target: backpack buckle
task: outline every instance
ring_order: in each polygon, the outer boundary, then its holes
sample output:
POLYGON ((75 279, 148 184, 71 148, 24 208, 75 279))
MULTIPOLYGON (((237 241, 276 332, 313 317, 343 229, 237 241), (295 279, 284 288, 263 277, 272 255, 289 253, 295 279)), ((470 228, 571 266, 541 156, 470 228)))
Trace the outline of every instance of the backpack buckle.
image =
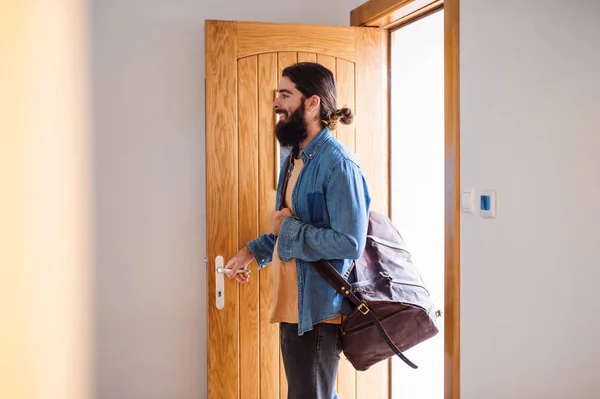
POLYGON ((368 314, 370 310, 365 303, 361 303, 358 307, 358 309, 363 315, 367 315, 368 314))

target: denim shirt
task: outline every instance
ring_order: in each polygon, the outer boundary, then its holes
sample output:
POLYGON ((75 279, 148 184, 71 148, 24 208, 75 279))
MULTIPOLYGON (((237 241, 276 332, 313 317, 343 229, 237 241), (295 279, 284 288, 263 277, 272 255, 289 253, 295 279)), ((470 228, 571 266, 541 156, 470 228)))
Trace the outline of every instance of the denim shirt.
MULTIPOLYGON (((324 280, 313 269, 309 263, 323 259, 329 260, 342 275, 351 267, 353 260, 359 258, 365 246, 367 230, 369 209, 371 200, 366 182, 355 155, 338 142, 326 127, 302 150, 300 154, 304 164, 292 193, 293 212, 294 216, 285 218, 281 225, 277 243, 279 256, 284 263, 296 258, 296 267, 298 287, 298 297, 299 335, 311 330, 314 324, 339 316, 342 312, 343 298, 324 280)), ((251 241, 247 244, 261 269, 271 262, 276 238, 273 234, 263 234, 258 239, 251 241)), ((283 173, 280 173, 276 199, 277 209, 279 209, 282 193, 283 173)), ((292 156, 290 172, 294 161, 292 156)))

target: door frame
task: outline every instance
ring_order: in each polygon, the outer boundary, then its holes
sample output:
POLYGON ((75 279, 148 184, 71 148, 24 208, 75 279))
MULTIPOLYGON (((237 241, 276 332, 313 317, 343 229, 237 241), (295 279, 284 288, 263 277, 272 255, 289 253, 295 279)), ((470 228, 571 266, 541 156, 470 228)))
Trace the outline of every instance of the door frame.
MULTIPOLYGON (((438 10, 444 7, 444 37, 445 63, 444 67, 445 87, 445 209, 445 263, 444 268, 445 280, 444 339, 444 399, 459 399, 460 395, 460 124, 459 13, 459 0, 370 0, 351 11, 351 25, 356 26, 381 28, 389 32, 438 10)), ((391 140, 391 123, 389 123, 388 140, 391 140)), ((389 379, 391 392, 392 375, 389 379)), ((388 53, 388 63, 392 62, 388 53)), ((392 70, 388 64, 388 73, 392 70)), ((390 97, 388 84, 388 102, 390 97)))

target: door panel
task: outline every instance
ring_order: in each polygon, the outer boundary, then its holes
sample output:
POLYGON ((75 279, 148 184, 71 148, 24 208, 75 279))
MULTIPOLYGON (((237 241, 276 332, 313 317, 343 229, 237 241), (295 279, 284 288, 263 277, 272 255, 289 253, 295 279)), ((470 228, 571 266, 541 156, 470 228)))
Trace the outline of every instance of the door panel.
MULTIPOLYGON (((346 106, 355 111, 354 103, 355 89, 354 85, 355 75, 355 63, 341 59, 337 59, 335 63, 336 78, 338 91, 338 108, 346 106)), ((356 372, 352 365, 350 364, 342 353, 338 370, 337 389, 340 398, 356 398, 356 372)), ((339 141, 353 151, 356 152, 354 137, 354 124, 348 125, 344 125, 339 122, 336 131, 336 136, 339 141)))
MULTIPOLYGON (((347 106, 356 111, 356 124, 348 126, 340 125, 334 133, 343 144, 357 153, 368 180, 373 201, 372 209, 388 214, 388 175, 387 75, 386 71, 387 33, 378 29, 206 21, 206 28, 206 82, 207 214, 209 351, 209 398, 250 398, 273 399, 287 397, 287 385, 280 355, 278 326, 269 323, 273 285, 269 267, 258 272, 256 263, 252 262, 250 282, 240 287, 234 280, 225 279, 225 309, 216 310, 214 258, 219 255, 228 259, 245 243, 270 229, 269 217, 275 208, 276 182, 279 173, 278 150, 274 133, 275 117, 272 104, 282 69, 299 61, 316 61, 331 69, 338 81, 338 107, 347 106)), ((342 399, 383 399, 389 396, 389 363, 384 361, 367 372, 356 372, 342 355, 337 384, 342 399)))
MULTIPOLYGON (((278 24, 245 22, 235 22, 236 50, 237 59, 253 55, 274 52, 303 52, 328 55, 356 62, 356 32, 360 29, 370 29, 368 28, 355 28, 306 25, 278 24)), ((207 23, 215 22, 220 23, 220 21, 207 21, 207 23)))
MULTIPOLYGON (((329 69, 333 74, 336 79, 337 79, 336 62, 336 57, 326 55, 322 54, 318 54, 316 55, 317 59, 317 63, 318 63, 329 69)), ((331 132, 333 136, 337 138, 337 130, 336 132, 335 130, 331 132)))
POLYGON ((311 53, 299 52, 298 55, 298 62, 311 62, 316 63, 317 61, 317 57, 315 53, 311 53))
MULTIPOLYGON (((258 87, 258 56, 253 56, 238 60, 238 147, 239 233, 238 248, 256 237, 259 231, 258 166, 258 87)), ((241 305, 239 314, 240 334, 240 394, 240 399, 251 399, 259 397, 260 392, 259 311, 259 281, 256 274, 257 267, 254 262, 251 267, 254 273, 247 284, 239 286, 239 304, 241 305)))
POLYGON ((215 266, 214 261, 219 254, 225 257, 235 253, 238 245, 237 156, 237 117, 231 118, 231 112, 235 114, 237 99, 235 95, 224 95, 224 93, 235 93, 237 88, 237 66, 235 54, 235 22, 224 23, 207 25, 207 36, 213 39, 206 42, 206 53, 212 56, 219 54, 220 58, 218 63, 207 62, 206 110, 207 120, 206 141, 207 163, 207 244, 208 268, 207 272, 208 286, 208 392, 209 398, 237 398, 239 389, 238 382, 238 335, 239 331, 238 314, 237 285, 225 280, 224 309, 216 310, 215 266), (227 200, 223 200, 222 195, 228 195, 227 200), (229 132, 219 135, 217 131, 229 132), (217 162, 216 153, 220 158, 217 162))
POLYGON ((336 73, 336 57, 321 54, 317 54, 317 63, 318 63, 329 69, 334 75, 335 77, 336 73))
MULTIPOLYGON (((275 156, 277 149, 274 136, 275 118, 272 106, 274 97, 274 91, 278 83, 278 61, 277 53, 259 54, 258 90, 259 94, 259 144, 258 148, 259 162, 259 218, 260 232, 268 232, 270 228, 270 216, 276 205, 277 164, 275 160, 275 156)), ((252 277, 260 283, 260 309, 259 313, 260 325, 260 394, 259 398, 278 398, 279 394, 280 368, 280 354, 278 325, 270 324, 268 309, 271 309, 273 300, 272 293, 273 288, 272 275, 265 270, 252 277)))
POLYGON ((389 215, 389 170, 390 166, 389 149, 389 137, 387 68, 388 64, 387 46, 388 36, 377 30, 365 29, 358 29, 357 34, 357 52, 359 56, 355 73, 356 91, 356 152, 359 158, 367 180, 372 197, 372 210, 389 215))
MULTIPOLYGON (((355 111, 355 64, 351 62, 341 59, 336 59, 336 76, 338 91, 338 109, 346 106, 355 111)), ((343 144, 354 151, 356 151, 355 144, 355 125, 344 125, 339 122, 337 129, 337 139, 343 144)))
MULTIPOLYGON (((389 147, 389 121, 387 116, 388 98, 388 90, 387 81, 382 81, 377 75, 387 76, 387 36, 380 35, 377 31, 360 29, 357 33, 357 49, 360 61, 356 67, 356 141, 356 153, 359 158, 367 180, 372 197, 371 209, 389 215, 389 170, 390 166, 389 147), (378 50, 384 46, 385 51, 378 50), (372 99, 381 99, 376 102, 372 99)), ((367 373, 357 373, 356 398, 389 398, 389 362, 382 362, 372 367, 367 373)))
MULTIPOLYGON (((278 55, 278 76, 277 83, 281 79, 282 73, 284 69, 298 62, 298 56, 297 52, 279 52, 278 55)), ((287 398, 288 389, 286 377, 284 367, 283 360, 280 353, 280 394, 280 398, 287 398)), ((264 212, 270 214, 269 209, 264 212)), ((273 112, 272 108, 270 112, 273 112)))

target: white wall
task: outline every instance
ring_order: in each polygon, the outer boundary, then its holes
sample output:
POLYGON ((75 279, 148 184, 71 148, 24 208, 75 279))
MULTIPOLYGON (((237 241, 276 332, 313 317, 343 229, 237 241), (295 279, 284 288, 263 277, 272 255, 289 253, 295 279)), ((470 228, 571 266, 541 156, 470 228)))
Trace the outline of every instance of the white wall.
POLYGON ((205 250, 204 61, 204 19, 219 19, 347 25, 350 11, 360 4, 361 0, 312 0, 295 2, 278 0, 98 0, 93 2, 93 85, 96 250, 96 387, 98 399, 198 399, 206 396, 206 311, 204 254, 205 250))
POLYGON ((472 215, 462 215, 461 252, 462 281, 461 360, 462 399, 600 398, 600 325, 597 314, 600 298, 600 213, 598 203, 600 196, 600 76, 600 2, 592 0, 562 1, 523 1, 461 0, 461 175, 463 188, 496 189, 498 194, 498 216, 496 220, 485 220, 472 215))

